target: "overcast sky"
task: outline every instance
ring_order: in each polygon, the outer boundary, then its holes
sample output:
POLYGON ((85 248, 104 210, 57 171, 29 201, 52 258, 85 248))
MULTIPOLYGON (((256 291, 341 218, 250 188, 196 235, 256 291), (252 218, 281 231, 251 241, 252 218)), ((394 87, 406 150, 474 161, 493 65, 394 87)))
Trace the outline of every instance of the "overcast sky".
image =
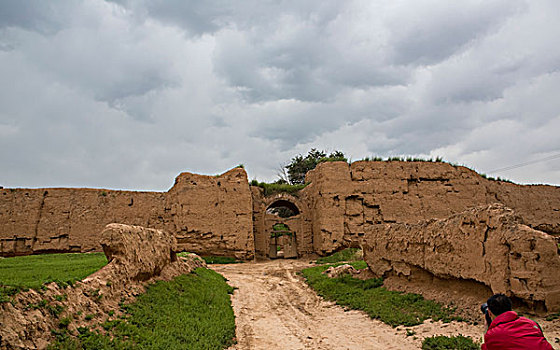
POLYGON ((45 1, 0 0, 0 185, 7 187, 95 187, 144 190, 167 190, 181 171, 218 174, 243 163, 251 179, 274 181, 279 167, 295 155, 314 147, 330 151, 341 150, 354 161, 371 155, 437 157, 520 183, 560 184, 560 120, 560 0, 305 1, 187 1, 183 0, 45 1), (549 159, 500 173, 491 170, 544 159, 549 159))

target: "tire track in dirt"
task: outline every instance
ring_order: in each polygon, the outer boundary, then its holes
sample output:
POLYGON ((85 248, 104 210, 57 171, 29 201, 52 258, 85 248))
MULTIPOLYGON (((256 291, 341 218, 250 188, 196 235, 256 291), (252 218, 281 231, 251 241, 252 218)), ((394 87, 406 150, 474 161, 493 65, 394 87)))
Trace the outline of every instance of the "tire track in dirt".
POLYGON ((302 278, 296 275, 297 271, 309 266, 309 262, 293 260, 278 260, 262 263, 248 263, 217 266, 211 267, 226 277, 231 285, 237 288, 231 298, 236 317, 237 335, 237 343, 229 350, 270 349, 316 349, 320 350, 347 349, 419 349, 420 340, 407 337, 405 328, 397 330, 379 321, 370 319, 365 313, 358 311, 347 311, 331 302, 325 301, 306 285, 302 278))
MULTIPOLYGON (((420 349, 422 340, 426 337, 437 335, 451 336, 461 334, 480 341, 484 331, 484 324, 472 325, 461 322, 442 323, 429 320, 417 326, 393 328, 377 320, 373 320, 363 312, 352 310, 348 311, 318 296, 296 272, 310 266, 309 261, 295 260, 276 260, 264 262, 209 266, 229 280, 229 284, 236 288, 232 297, 232 303, 236 319, 236 332, 237 344, 227 350, 283 350, 312 349, 327 350, 420 349), (407 337, 407 331, 415 335, 407 337)), ((559 349, 559 343, 554 341, 558 338, 559 321, 547 322, 539 320, 554 349, 559 349)))

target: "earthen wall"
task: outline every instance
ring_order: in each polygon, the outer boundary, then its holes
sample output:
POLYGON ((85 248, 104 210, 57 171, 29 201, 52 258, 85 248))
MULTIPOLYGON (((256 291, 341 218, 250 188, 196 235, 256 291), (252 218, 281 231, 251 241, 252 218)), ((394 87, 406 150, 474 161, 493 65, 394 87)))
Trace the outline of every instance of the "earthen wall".
POLYGON ((0 189, 0 255, 6 256, 48 252, 83 252, 100 250, 100 233, 105 225, 115 222, 152 228, 164 229, 176 235, 179 248, 202 254, 231 255, 241 258, 252 257, 254 252, 251 195, 245 171, 241 169, 235 169, 216 177, 184 173, 178 176, 174 186, 167 192, 142 192, 89 189, 52 188, 44 189, 0 189))
POLYGON ((528 226, 556 235, 560 234, 560 187, 541 185, 526 186, 490 180, 484 178, 470 169, 445 163, 417 162, 388 162, 360 161, 349 165, 344 162, 330 162, 320 164, 316 169, 308 173, 307 180, 312 183, 303 190, 312 207, 313 239, 315 250, 320 253, 326 254, 346 246, 357 246, 362 238, 371 226, 394 223, 415 223, 421 220, 441 219, 475 206, 485 205, 497 202, 515 210, 528 226))

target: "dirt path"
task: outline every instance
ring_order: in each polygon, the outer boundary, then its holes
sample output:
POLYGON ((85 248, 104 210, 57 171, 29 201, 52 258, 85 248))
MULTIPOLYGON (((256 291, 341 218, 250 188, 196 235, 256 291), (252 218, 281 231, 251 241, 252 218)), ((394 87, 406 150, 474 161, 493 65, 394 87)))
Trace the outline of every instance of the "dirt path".
POLYGON ((325 301, 309 288, 296 272, 308 266, 309 262, 294 260, 278 260, 262 263, 248 263, 217 266, 211 267, 226 277, 231 285, 237 288, 232 298, 233 307, 236 316, 237 336, 238 343, 229 350, 270 349, 323 349, 327 350, 342 349, 419 349, 423 338, 434 334, 451 335, 461 334, 479 339, 483 333, 483 326, 475 326, 459 323, 443 324, 429 321, 415 327, 403 327, 393 328, 379 321, 371 320, 365 313, 358 311, 347 311, 331 302, 325 301), (416 334, 407 337, 407 329, 416 334))

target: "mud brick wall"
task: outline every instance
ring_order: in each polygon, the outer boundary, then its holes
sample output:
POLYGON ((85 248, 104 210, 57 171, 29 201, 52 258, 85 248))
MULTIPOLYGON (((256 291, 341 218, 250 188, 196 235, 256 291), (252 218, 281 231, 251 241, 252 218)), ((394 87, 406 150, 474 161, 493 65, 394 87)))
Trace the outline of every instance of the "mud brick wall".
POLYGON ((415 223, 420 220, 441 219, 475 206, 500 203, 515 210, 527 226, 560 236, 560 187, 541 185, 526 186, 488 180, 468 168, 442 163, 420 162, 393 162, 359 161, 349 165, 344 162, 328 162, 320 164, 316 169, 308 173, 307 180, 311 182, 304 190, 312 208, 313 238, 315 250, 322 255, 346 246, 357 246, 366 232, 371 230, 371 226, 393 223, 415 223))
POLYGON ((521 219, 510 209, 500 204, 473 208, 445 219, 423 221, 416 224, 389 224, 370 227, 363 242, 364 258, 373 272, 378 276, 387 277, 394 274, 413 279, 419 268, 440 279, 482 283, 489 288, 492 293, 505 293, 528 304, 532 309, 555 311, 560 309, 560 259, 556 239, 547 233, 533 229, 523 224, 521 219))
POLYGON ((45 189, 0 189, 0 255, 6 256, 48 252, 77 252, 100 251, 100 233, 105 225, 113 222, 167 230, 176 235, 180 248, 203 254, 219 254, 249 257, 253 256, 252 215, 251 196, 245 171, 241 169, 234 169, 220 176, 207 176, 184 173, 178 176, 174 186, 167 192, 143 192, 90 189, 51 188, 45 189))
POLYGON ((179 248, 203 255, 215 255, 234 256, 241 259, 246 259, 254 257, 253 214, 252 197, 246 173, 242 168, 236 168, 220 176, 209 176, 186 173, 180 175, 176 178, 175 185, 168 191, 165 210, 167 214, 171 216, 167 229, 175 234, 177 239, 179 248))

